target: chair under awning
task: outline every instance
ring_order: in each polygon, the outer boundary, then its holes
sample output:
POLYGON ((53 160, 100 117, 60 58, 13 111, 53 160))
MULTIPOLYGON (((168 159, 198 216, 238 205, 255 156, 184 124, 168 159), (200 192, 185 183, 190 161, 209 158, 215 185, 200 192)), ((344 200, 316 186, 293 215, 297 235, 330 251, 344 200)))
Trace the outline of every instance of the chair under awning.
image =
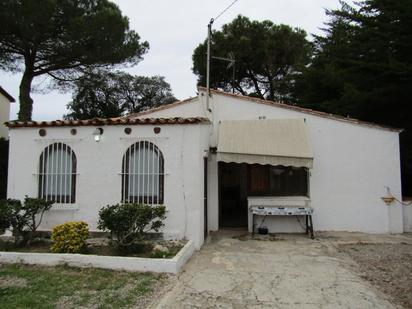
POLYGON ((278 165, 299 167, 312 168, 313 164, 313 155, 311 149, 306 125, 304 119, 263 119, 261 120, 243 120, 221 121, 219 129, 217 153, 217 160, 221 162, 248 163, 246 164, 278 165))

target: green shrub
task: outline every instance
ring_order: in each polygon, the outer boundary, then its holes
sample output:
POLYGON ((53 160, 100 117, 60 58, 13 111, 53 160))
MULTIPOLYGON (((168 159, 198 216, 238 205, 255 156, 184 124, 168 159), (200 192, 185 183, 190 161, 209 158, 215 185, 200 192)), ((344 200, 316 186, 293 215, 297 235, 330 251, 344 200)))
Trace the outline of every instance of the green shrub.
POLYGON ((0 234, 2 234, 4 233, 6 229, 10 228, 11 224, 11 210, 9 206, 8 208, 8 201, 6 200, 0 200, 0 234))
POLYGON ((26 196, 25 198, 24 205, 24 209, 25 213, 28 218, 27 225, 30 231, 35 232, 41 223, 44 213, 49 210, 52 206, 54 202, 50 201, 47 201, 43 199, 35 198, 30 198, 26 196))
POLYGON ((51 251, 57 253, 79 253, 84 251, 86 247, 86 241, 89 235, 88 223, 80 221, 78 222, 68 222, 55 226, 53 229, 51 237, 52 242, 51 251))
POLYGON ((12 199, 2 200, 0 203, 0 219, 2 226, 1 228, 6 229, 11 227, 16 244, 25 244, 31 241, 36 230, 41 223, 44 213, 52 207, 53 202, 35 198, 26 197, 23 204, 20 200, 12 199))
POLYGON ((130 246, 134 241, 144 239, 148 232, 153 231, 158 232, 164 225, 163 221, 166 219, 166 211, 165 206, 153 206, 142 204, 117 204, 115 205, 109 205, 103 208, 99 212, 99 222, 98 227, 100 230, 110 232, 110 240, 119 247, 130 246))

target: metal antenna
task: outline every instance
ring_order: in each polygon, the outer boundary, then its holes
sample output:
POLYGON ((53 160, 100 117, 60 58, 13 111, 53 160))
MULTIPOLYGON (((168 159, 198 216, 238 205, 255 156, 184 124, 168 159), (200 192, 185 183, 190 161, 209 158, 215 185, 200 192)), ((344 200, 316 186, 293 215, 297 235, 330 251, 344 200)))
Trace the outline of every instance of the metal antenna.
MULTIPOLYGON (((219 18, 235 4, 235 3, 240 0, 234 0, 231 4, 226 7, 223 11, 214 18, 211 18, 211 19, 208 25, 207 44, 207 58, 206 79, 206 87, 207 91, 206 102, 207 109, 210 113, 211 112, 209 100, 210 94, 210 71, 211 49, 211 34, 212 26, 215 20, 219 18)), ((233 62, 233 67, 234 67, 234 63, 234 59, 230 59, 231 62, 229 68, 232 64, 232 60, 233 62)), ((235 68, 233 68, 233 72, 235 72, 234 69, 235 68)), ((233 77, 233 82, 234 80, 234 75, 233 77)), ((234 87, 233 90, 234 92, 234 87)))
POLYGON ((211 58, 223 61, 229 62, 228 66, 227 64, 227 69, 230 69, 232 66, 232 93, 235 93, 235 67, 236 61, 233 52, 231 52, 228 54, 228 58, 213 56, 211 58))

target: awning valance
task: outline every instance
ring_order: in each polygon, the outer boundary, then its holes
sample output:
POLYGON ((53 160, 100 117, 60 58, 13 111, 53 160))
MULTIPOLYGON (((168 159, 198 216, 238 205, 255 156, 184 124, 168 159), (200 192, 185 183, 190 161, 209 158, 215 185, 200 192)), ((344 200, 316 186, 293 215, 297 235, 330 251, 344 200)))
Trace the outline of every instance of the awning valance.
POLYGON ((254 164, 264 164, 312 168, 313 162, 313 156, 309 142, 307 129, 303 119, 265 119, 261 120, 243 120, 223 121, 220 123, 218 140, 217 155, 217 161, 254 164))

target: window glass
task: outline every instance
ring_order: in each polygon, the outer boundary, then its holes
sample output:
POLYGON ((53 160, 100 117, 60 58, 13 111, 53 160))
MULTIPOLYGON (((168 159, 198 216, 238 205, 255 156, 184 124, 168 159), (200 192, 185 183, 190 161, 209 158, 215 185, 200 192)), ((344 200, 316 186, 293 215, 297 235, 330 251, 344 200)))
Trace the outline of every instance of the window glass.
POLYGON ((55 143, 45 148, 40 157, 39 164, 38 182, 39 184, 38 196, 49 201, 53 201, 56 203, 74 203, 75 201, 76 165, 77 163, 75 155, 71 148, 65 144, 61 143, 55 143))
POLYGON ((256 196, 260 195, 263 196, 308 196, 308 177, 307 170, 304 168, 262 165, 249 165, 249 195, 256 196))
POLYGON ((153 144, 146 141, 142 141, 131 146, 126 152, 123 158, 122 177, 122 202, 136 203, 159 204, 163 203, 163 157, 159 149, 153 144))

